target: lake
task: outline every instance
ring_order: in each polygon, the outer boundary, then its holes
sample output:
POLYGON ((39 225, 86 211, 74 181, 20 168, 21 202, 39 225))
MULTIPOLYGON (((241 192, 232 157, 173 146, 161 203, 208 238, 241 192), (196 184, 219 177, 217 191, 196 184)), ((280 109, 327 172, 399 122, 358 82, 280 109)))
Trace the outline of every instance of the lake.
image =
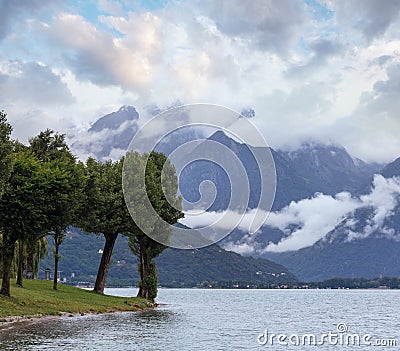
MULTIPOLYGON (((170 351, 185 350, 254 350, 273 349, 292 350, 315 349, 310 343, 315 342, 319 343, 318 349, 348 349, 360 350, 371 349, 365 343, 373 345, 383 345, 379 349, 391 350, 398 349, 400 342, 400 303, 400 291, 391 290, 226 290, 190 289, 160 289, 157 301, 162 305, 156 309, 135 313, 122 313, 45 319, 32 323, 22 323, 8 330, 0 331, 0 350, 105 350, 109 351, 130 350, 166 350, 170 351)), ((121 296, 132 296, 136 294, 136 289, 106 289, 106 293, 121 296)))

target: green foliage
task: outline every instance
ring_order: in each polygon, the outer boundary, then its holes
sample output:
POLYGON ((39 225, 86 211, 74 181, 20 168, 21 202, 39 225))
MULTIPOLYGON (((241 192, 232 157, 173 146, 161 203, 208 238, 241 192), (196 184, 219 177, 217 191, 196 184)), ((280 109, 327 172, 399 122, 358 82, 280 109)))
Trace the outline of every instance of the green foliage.
POLYGON ((148 156, 145 173, 145 180, 146 192, 152 206, 160 217, 166 222, 170 224, 175 224, 178 220, 184 216, 181 210, 181 197, 177 197, 178 185, 178 180, 174 166, 172 164, 163 153, 153 152, 148 155, 144 155, 144 158, 148 156))
POLYGON ((27 240, 32 233, 41 233, 49 231, 49 223, 47 214, 50 209, 51 205, 48 200, 48 191, 51 169, 48 165, 43 164, 29 151, 23 151, 13 155, 14 159, 13 169, 4 192, 0 200, 0 225, 3 236, 2 258, 3 262, 3 274, 2 287, 0 293, 5 295, 9 295, 10 291, 9 283, 10 279, 11 269, 15 246, 17 240, 27 240))
MULTIPOLYGON (((174 167, 164 154, 152 151, 150 154, 127 153, 124 164, 124 193, 127 206, 135 221, 136 225, 131 226, 129 232, 133 234, 132 249, 136 255, 139 251, 139 241, 142 241, 141 234, 147 233, 152 238, 157 238, 158 242, 168 243, 168 238, 171 233, 169 224, 175 224, 183 215, 181 208, 181 198, 176 196, 178 188, 178 181, 176 176, 174 167)), ((154 252, 148 252, 151 258, 157 257, 165 248, 162 244, 159 248, 153 239, 148 246, 154 248, 154 252)))
POLYGON ((181 208, 181 198, 176 196, 178 187, 178 183, 174 167, 164 154, 153 151, 149 154, 128 153, 125 158, 124 171, 124 193, 128 208, 135 221, 129 229, 129 246, 134 254, 138 256, 139 273, 141 279, 139 283, 140 288, 138 296, 144 297, 153 300, 157 293, 157 272, 153 259, 160 255, 167 247, 172 229, 170 225, 176 223, 183 215, 181 208))
POLYGON ((100 262, 94 291, 101 294, 104 292, 110 262, 115 241, 119 233, 127 231, 132 220, 125 204, 122 186, 122 170, 123 160, 115 162, 109 161, 102 163, 91 158, 86 161, 85 176, 86 174, 85 201, 84 211, 79 218, 79 227, 88 232, 92 232, 98 234, 103 233, 107 241, 104 246, 102 258, 100 262))
MULTIPOLYGON (((54 289, 57 289, 57 277, 58 261, 60 257, 58 253, 59 247, 64 240, 66 228, 78 221, 78 215, 84 199, 83 192, 85 182, 84 173, 84 165, 76 162, 75 158, 70 152, 65 140, 65 136, 55 133, 48 129, 30 140, 30 148, 33 153, 41 162, 44 168, 48 166, 49 170, 46 193, 49 205, 46 212, 48 225, 53 236, 55 244, 55 270, 54 289)), ((38 235, 37 231, 34 235, 38 235)))
POLYGON ((29 140, 31 151, 40 159, 46 161, 55 160, 60 158, 60 156, 68 157, 73 159, 73 157, 69 150, 68 146, 65 141, 65 135, 56 133, 50 129, 46 129, 45 131, 39 133, 39 135, 29 140))
POLYGON ((85 195, 85 206, 81 209, 85 212, 80 215, 78 226, 86 232, 97 233, 121 233, 127 231, 131 218, 126 207, 122 187, 122 168, 123 160, 114 162, 110 161, 103 163, 92 158, 89 158, 86 163, 85 174, 87 180, 84 191, 85 195))
POLYGON ((26 253, 25 261, 26 273, 31 272, 32 276, 27 278, 33 279, 38 276, 39 262, 48 255, 47 244, 48 246, 48 241, 46 237, 42 237, 36 240, 29 240, 25 241, 26 250, 27 254, 26 253))
POLYGON ((30 147, 33 153, 42 163, 43 167, 49 168, 47 187, 47 199, 50 204, 47 215, 50 228, 55 232, 63 232, 67 226, 74 224, 77 220, 77 215, 83 202, 84 172, 84 167, 81 163, 77 163, 75 157, 70 153, 67 145, 64 139, 64 135, 60 135, 50 130, 46 130, 45 132, 41 132, 38 136, 30 140, 30 147))
MULTIPOLYGON (((16 141, 13 145, 13 168, 0 201, 0 227, 3 234, 3 287, 1 292, 7 295, 9 291, 9 279, 16 241, 25 242, 34 242, 41 238, 51 231, 57 236, 56 242, 58 246, 62 241, 62 234, 66 227, 74 223, 76 219, 77 209, 82 202, 83 165, 77 164, 75 158, 69 151, 63 135, 54 134, 49 129, 30 140, 30 147, 26 147, 16 141)), ((22 257, 20 257, 19 282, 22 282, 22 257)), ((20 256, 25 253, 22 249, 20 256)), ((32 251, 29 256, 35 255, 32 251)))
POLYGON ((135 255, 140 255, 140 250, 145 250, 145 254, 150 260, 158 256, 167 246, 159 242, 167 243, 171 230, 169 224, 174 224, 184 215, 181 211, 181 198, 176 196, 178 187, 178 183, 174 168, 165 155, 153 151, 150 155, 146 154, 131 153, 126 156, 124 174, 125 183, 124 188, 128 207, 138 225, 133 224, 129 230, 131 234, 129 244, 132 251, 135 255), (159 217, 163 219, 163 222, 151 212, 144 208, 146 201, 146 196, 149 200, 152 208, 159 217), (139 174, 145 174, 145 187, 144 189, 139 174), (151 239, 156 237, 158 241, 151 239))
POLYGON ((43 232, 48 228, 47 210, 51 207, 47 200, 47 193, 49 176, 51 172, 50 168, 42 165, 38 159, 30 151, 18 153, 14 155, 14 166, 5 191, 0 201, 0 224, 4 235, 3 242, 13 240, 24 239, 28 233, 43 232))
MULTIPOLYGON (((157 285, 158 287, 158 279, 156 263, 153 261, 151 261, 147 274, 144 278, 140 280, 139 284, 139 288, 143 289, 147 291, 148 291, 148 299, 153 301, 156 298, 158 290, 157 285)), ((142 270, 142 267, 140 263, 138 265, 138 273, 140 274, 142 270)))
POLYGON ((10 139, 10 134, 11 136, 12 129, 11 125, 7 121, 7 115, 4 111, 0 111, 0 197, 5 185, 11 172, 12 166, 11 151, 12 153, 12 143, 10 139))

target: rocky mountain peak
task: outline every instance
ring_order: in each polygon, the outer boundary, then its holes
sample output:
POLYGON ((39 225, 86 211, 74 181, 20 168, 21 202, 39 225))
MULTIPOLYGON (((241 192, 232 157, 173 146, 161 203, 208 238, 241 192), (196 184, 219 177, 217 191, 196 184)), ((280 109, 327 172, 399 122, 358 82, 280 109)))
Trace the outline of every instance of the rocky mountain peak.
POLYGON ((105 129, 109 129, 114 130, 118 129, 124 122, 129 121, 135 121, 139 119, 139 115, 135 107, 127 105, 122 105, 119 110, 106 115, 98 119, 91 127, 88 131, 91 132, 99 132, 105 129))

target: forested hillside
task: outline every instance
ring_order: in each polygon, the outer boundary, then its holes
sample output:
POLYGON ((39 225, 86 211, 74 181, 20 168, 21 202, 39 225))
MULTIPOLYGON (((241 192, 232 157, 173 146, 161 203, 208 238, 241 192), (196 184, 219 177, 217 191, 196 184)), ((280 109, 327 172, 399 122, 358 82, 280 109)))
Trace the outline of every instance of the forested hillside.
MULTIPOLYGON (((204 248, 193 250, 167 249, 156 259, 159 276, 159 282, 160 286, 177 287, 192 287, 206 282, 227 281, 236 281, 259 282, 275 284, 293 282, 297 280, 285 267, 265 259, 255 259, 251 257, 243 257, 237 253, 225 251, 216 245, 204 248)), ((88 282, 94 284, 104 242, 104 237, 84 233, 79 230, 74 229, 68 231, 66 239, 61 248, 61 258, 60 263, 61 279, 66 278, 68 284, 76 284, 80 282, 88 282)), ((108 278, 108 285, 136 285, 139 278, 137 271, 137 259, 132 254, 127 244, 128 238, 119 235, 114 248, 114 252, 108 278)), ((52 267, 53 256, 51 252, 52 245, 51 238, 49 238, 49 256, 40 263, 40 277, 44 277, 44 270, 52 267)))

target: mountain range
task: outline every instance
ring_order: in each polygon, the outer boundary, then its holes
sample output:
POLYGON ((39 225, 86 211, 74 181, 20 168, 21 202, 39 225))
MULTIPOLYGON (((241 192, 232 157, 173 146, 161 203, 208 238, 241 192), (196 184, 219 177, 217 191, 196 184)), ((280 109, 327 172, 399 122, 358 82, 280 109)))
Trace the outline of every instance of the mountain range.
MULTIPOLYGON (((277 285, 295 283, 298 279, 283 266, 262 258, 244 257, 236 253, 227 251, 215 244, 201 249, 185 250, 168 248, 156 259, 158 272, 159 284, 165 287, 186 287, 207 286, 224 283, 231 287, 237 284, 273 284, 277 285)), ((87 234, 76 228, 70 228, 67 232, 66 238, 60 249, 61 257, 60 263, 61 279, 65 278, 67 283, 74 284, 81 282, 93 284, 95 280, 105 238, 101 235, 87 234)), ((128 238, 119 234, 116 241, 107 281, 108 286, 135 286, 139 279, 137 268, 137 259, 132 253, 128 246, 128 238)), ((53 254, 49 254, 40 264, 39 278, 44 278, 44 269, 53 267, 53 254)), ((52 252, 53 245, 52 238, 48 237, 48 251, 52 252)))
MULTIPOLYGON (((277 191, 271 214, 263 227, 254 235, 237 228, 219 244, 222 248, 258 258, 267 258, 284 265, 300 279, 305 281, 320 280, 335 277, 361 277, 370 278, 383 275, 400 277, 399 251, 400 247, 400 205, 399 194, 400 158, 387 165, 369 164, 351 156, 341 145, 324 145, 310 142, 302 145, 298 150, 286 151, 270 149, 274 159, 277 176, 277 191)), ((127 149, 131 138, 138 129, 139 116, 135 108, 124 105, 120 110, 99 119, 87 132, 87 137, 74 143, 71 148, 77 152, 91 153, 98 158, 105 159, 127 149)), ((180 179, 181 194, 191 201, 198 200, 198 187, 206 179, 213 181, 217 190, 217 197, 207 212, 218 212, 226 210, 230 195, 230 185, 228 177, 220 167, 211 162, 200 160, 193 163, 182 172, 180 179)), ((257 205, 260 193, 260 175, 253 154, 255 150, 251 145, 241 144, 221 131, 217 131, 208 137, 226 146, 236 154, 245 168, 250 184, 250 196, 248 208, 252 209, 257 205)), ((199 137, 193 130, 182 130, 178 138, 171 138, 159 146, 159 150, 168 154, 180 143, 199 137)))

